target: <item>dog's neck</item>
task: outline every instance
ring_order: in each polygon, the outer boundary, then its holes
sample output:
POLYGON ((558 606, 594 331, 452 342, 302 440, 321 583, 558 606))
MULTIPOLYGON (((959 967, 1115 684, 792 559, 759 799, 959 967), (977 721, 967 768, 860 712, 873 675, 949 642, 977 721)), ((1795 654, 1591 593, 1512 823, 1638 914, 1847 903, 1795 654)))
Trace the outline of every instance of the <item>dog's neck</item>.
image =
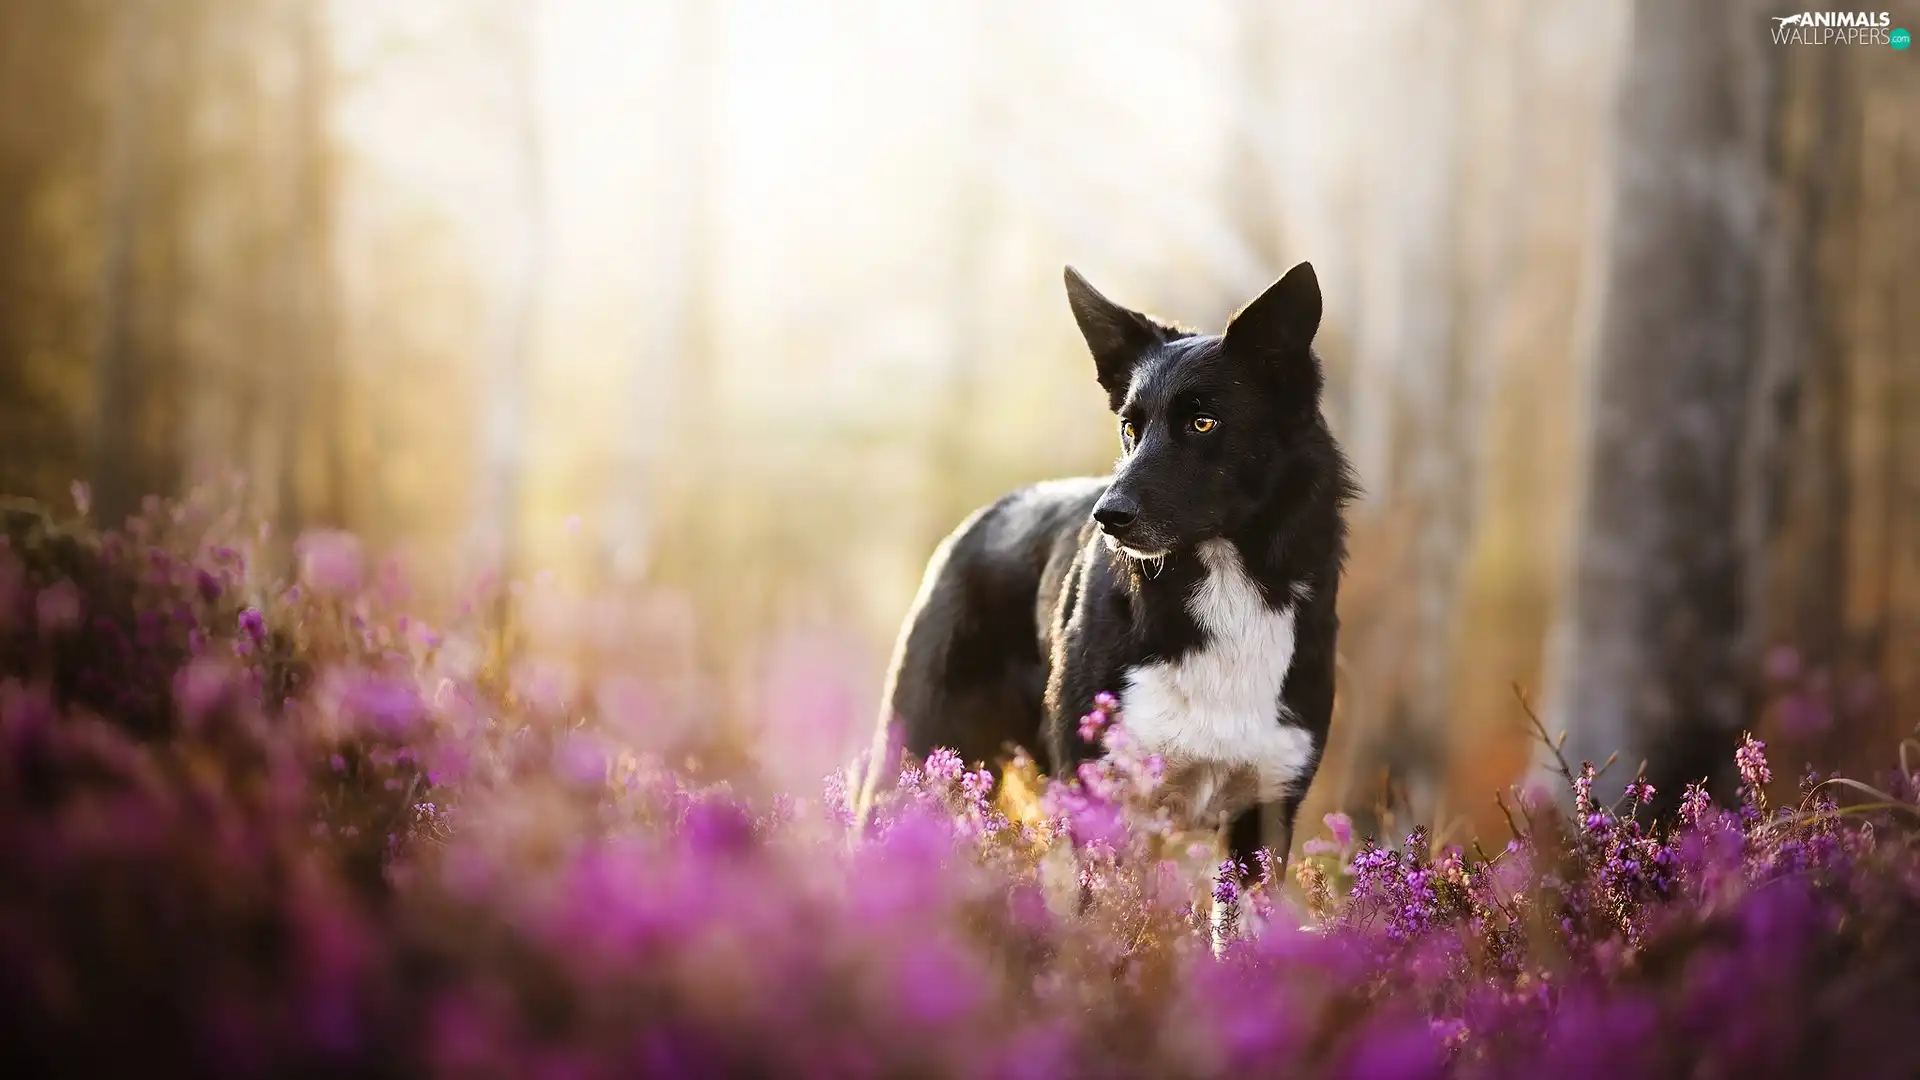
POLYGON ((1327 516, 1331 503, 1336 505, 1341 497, 1338 485, 1329 487, 1326 478, 1313 468, 1283 468, 1274 478, 1273 486, 1247 519, 1227 535, 1239 550, 1248 575, 1270 587, 1294 584, 1301 573, 1299 540, 1327 516))

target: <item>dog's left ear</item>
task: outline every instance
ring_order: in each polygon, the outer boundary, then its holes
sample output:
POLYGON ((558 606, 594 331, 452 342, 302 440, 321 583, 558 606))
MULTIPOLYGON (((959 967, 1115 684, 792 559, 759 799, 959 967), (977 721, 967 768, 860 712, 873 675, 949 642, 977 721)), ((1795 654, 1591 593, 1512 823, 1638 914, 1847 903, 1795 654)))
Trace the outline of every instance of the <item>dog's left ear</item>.
POLYGON ((1307 349, 1314 338, 1322 315, 1322 299, 1316 275, 1310 263, 1302 261, 1231 318, 1225 333, 1225 344, 1228 349, 1253 356, 1307 349))

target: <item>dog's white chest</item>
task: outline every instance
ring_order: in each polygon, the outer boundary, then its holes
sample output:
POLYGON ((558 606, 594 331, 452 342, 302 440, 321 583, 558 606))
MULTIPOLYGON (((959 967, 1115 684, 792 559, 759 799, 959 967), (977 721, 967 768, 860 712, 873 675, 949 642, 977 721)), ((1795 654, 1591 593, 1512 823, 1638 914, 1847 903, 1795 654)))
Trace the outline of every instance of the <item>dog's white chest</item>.
POLYGON ((1142 665, 1129 670, 1122 696, 1122 719, 1129 732, 1166 761, 1168 779, 1187 788, 1176 796, 1196 819, 1239 812, 1254 799, 1267 802, 1282 795, 1305 772, 1313 752, 1311 736, 1284 716, 1280 698, 1295 651, 1295 603, 1276 611, 1267 605, 1230 542, 1215 540, 1201 544, 1196 551, 1209 572, 1187 600, 1188 610, 1207 635, 1206 645, 1175 660, 1142 665))

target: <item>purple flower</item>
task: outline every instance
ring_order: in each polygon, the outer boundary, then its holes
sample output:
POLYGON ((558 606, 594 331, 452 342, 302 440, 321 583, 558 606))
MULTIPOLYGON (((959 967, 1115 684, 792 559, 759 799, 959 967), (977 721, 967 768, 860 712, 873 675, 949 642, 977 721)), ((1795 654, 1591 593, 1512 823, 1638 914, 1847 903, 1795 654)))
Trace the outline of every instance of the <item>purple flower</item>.
POLYGON ((216 660, 204 659, 191 662, 179 672, 174 681, 174 696, 183 717, 190 726, 196 726, 235 699, 240 685, 237 672, 226 664, 216 660))
POLYGON ((517 665, 512 678, 513 691, 526 706, 538 715, 557 718, 566 712, 572 696, 572 679, 569 670, 552 663, 533 661, 517 665))
POLYGON ((1802 667, 1800 651, 1790 646, 1778 645, 1769 649, 1765 656, 1763 666, 1767 678, 1778 683, 1792 682, 1800 676, 1802 667))
POLYGON ((1047 808, 1050 814, 1065 819, 1068 832, 1077 847, 1117 849, 1128 835, 1127 822, 1121 807, 1104 799, 1089 796, 1082 792, 1061 788, 1050 788, 1047 793, 1047 808))
POLYGON ((1343 850, 1352 844, 1352 820, 1348 815, 1342 812, 1334 812, 1323 816, 1323 822, 1330 831, 1333 841, 1343 850))
POLYGON ((938 941, 923 941, 909 947, 893 964, 893 1000, 909 1023, 922 1028, 955 1024, 979 1007, 987 995, 982 976, 968 953, 957 947, 938 941))
POLYGON ((359 540, 350 534, 333 530, 312 530, 303 534, 295 544, 294 549, 300 560, 301 578, 317 595, 338 597, 350 595, 358 591, 361 585, 362 563, 359 540))
POLYGON ((1791 739, 1803 740, 1813 738, 1829 728, 1833 719, 1832 712, 1823 698, 1814 694, 1801 692, 1789 694, 1779 702, 1780 729, 1791 739))
POLYGON ((1711 800, 1702 784, 1696 782, 1688 785, 1683 794, 1680 810, 1680 816, 1683 824, 1693 827, 1701 826, 1712 807, 1711 800))
POLYGON ((674 734, 649 686, 640 679, 629 675, 615 675, 601 680, 595 690, 595 703, 597 714, 601 721, 620 734, 637 743, 653 743, 674 734))
POLYGON ((829 774, 822 780, 822 802, 831 820, 842 828, 850 828, 854 821, 854 810, 852 794, 849 790, 847 773, 843 770, 829 774))
POLYGON ((929 780, 937 784, 950 784, 958 780, 965 771, 965 765, 953 750, 943 747, 937 747, 927 757, 923 766, 924 773, 929 780))
POLYGON ((1351 1059, 1341 1075, 1372 1080, 1437 1080, 1446 1073, 1440 1038, 1428 1022, 1409 1020, 1400 1024, 1378 1023, 1355 1037, 1351 1059))
POLYGON ((37 622, 42 633, 51 636, 65 633, 79 626, 83 617, 83 599, 79 588, 70 580, 62 580, 40 591, 36 598, 35 607, 37 622))
POLYGON ((712 854, 737 854, 746 851, 753 844, 754 832, 752 818, 739 806, 723 800, 708 800, 695 803, 687 808, 682 828, 684 835, 694 851, 712 854))
POLYGON ((417 690, 411 684, 389 677, 363 674, 352 679, 341 701, 343 712, 352 720, 373 731, 391 738, 405 738, 427 714, 417 690))
POLYGON ((604 783, 607 775, 608 755, 604 742, 595 735, 586 732, 574 731, 561 737, 554 749, 553 763, 556 774, 566 783, 579 787, 588 787, 604 783))
POLYGON ((1215 871, 1212 896, 1216 904, 1225 907, 1236 904, 1240 897, 1239 880, 1243 870, 1235 860, 1229 859, 1219 864, 1215 871))
MULTIPOLYGON (((1768 814, 1759 791, 1773 780, 1764 747, 1748 736, 1736 756, 1745 802, 1722 810, 1691 784, 1674 828, 1645 824, 1652 787, 1636 777, 1619 814, 1596 802, 1590 765, 1572 779, 1575 814, 1530 791, 1508 840, 1439 851, 1423 830, 1385 847, 1330 813, 1298 873, 1305 909, 1281 896, 1273 858, 1220 862, 1212 834, 1182 829, 1152 797, 1161 765, 1127 730, 1111 694, 1094 700, 1087 729, 1106 753, 1026 800, 945 750, 882 785, 859 834, 847 829, 861 771, 835 771, 824 808, 795 805, 778 770, 730 762, 744 733, 702 723, 725 687, 677 685, 683 656, 658 657, 614 623, 552 626, 576 635, 506 666, 475 645, 485 626, 456 622, 437 650, 387 585, 348 607, 304 611, 291 586, 266 584, 231 636, 257 652, 273 609, 282 653, 271 666, 199 653, 183 667, 178 647, 248 574, 210 549, 187 559, 167 538, 236 536, 234 523, 193 507, 155 522, 146 540, 100 539, 101 568, 115 614, 78 612, 88 649, 46 649, 41 578, 0 538, 0 823, 15 887, 0 912, 0 981, 20 982, 28 1052, 83 1046, 126 1008, 166 1000, 183 1034, 140 1045, 146 1071, 371 1072, 401 1061, 435 1074, 595 1078, 620 1075, 1263 1076, 1769 1076, 1805 1063, 1897 1077, 1911 1057, 1902 1025, 1918 956, 1903 931, 1920 897, 1920 864, 1905 813, 1807 776, 1792 814, 1768 814), (675 752, 614 757, 615 746, 665 732, 675 752), (37 1006, 41 982, 61 992, 58 1010, 37 1006), (253 707, 265 680, 276 679, 272 708, 253 707)), ((1906 803, 1917 788, 1910 752, 1884 790, 1906 803)), ((308 592, 346 583, 302 563, 308 592)), ((659 621, 682 642, 686 610, 669 605, 659 621)), ((899 768, 898 744, 874 753, 879 776, 899 768)), ((821 727, 836 756, 865 741, 821 727)), ((1815 671, 1782 692, 1824 694, 1815 671)), ((96 1040, 104 1064, 125 1066, 114 1045, 96 1040)))
POLYGON ((1757 792, 1765 787, 1772 779, 1765 753, 1765 744, 1748 733, 1743 733, 1741 744, 1735 754, 1736 766, 1744 785, 1751 790, 1757 792))

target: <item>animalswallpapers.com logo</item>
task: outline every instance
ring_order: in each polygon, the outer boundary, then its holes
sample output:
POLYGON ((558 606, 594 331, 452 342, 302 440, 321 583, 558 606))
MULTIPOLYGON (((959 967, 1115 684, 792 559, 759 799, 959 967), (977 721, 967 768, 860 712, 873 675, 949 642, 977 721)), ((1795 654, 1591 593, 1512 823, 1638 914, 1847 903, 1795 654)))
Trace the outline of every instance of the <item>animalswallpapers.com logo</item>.
POLYGON ((1821 11, 1773 17, 1772 37, 1776 44, 1799 45, 1891 45, 1897 49, 1904 49, 1911 39, 1906 30, 1892 30, 1890 12, 1842 11, 1821 11))

